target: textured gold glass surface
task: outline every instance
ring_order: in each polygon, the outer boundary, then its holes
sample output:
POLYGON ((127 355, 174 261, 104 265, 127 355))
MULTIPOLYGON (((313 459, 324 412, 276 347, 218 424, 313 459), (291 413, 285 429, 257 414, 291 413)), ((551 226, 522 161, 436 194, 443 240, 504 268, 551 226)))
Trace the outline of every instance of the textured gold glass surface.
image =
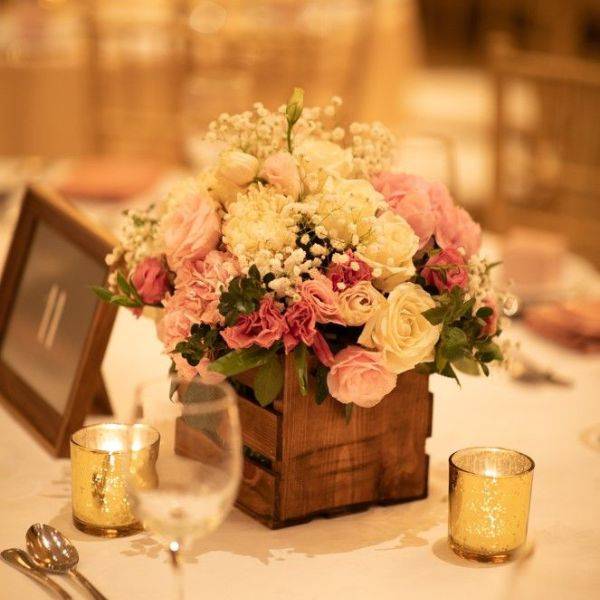
POLYGON ((528 456, 515 451, 498 448, 470 448, 455 452, 450 458, 449 499, 449 543, 456 553, 466 558, 491 562, 502 562, 514 556, 526 541, 534 463, 528 456))
POLYGON ((73 520, 76 527, 88 533, 105 537, 117 537, 130 534, 141 530, 141 525, 133 513, 127 487, 130 476, 134 478, 137 486, 156 487, 157 479, 155 466, 159 448, 159 434, 155 429, 146 425, 101 424, 82 428, 71 436, 71 460, 73 520))

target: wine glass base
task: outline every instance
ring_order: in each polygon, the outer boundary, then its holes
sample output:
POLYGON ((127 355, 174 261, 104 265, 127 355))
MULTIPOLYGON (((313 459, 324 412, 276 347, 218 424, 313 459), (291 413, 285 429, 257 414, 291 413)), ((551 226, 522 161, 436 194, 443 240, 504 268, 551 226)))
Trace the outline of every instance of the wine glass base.
POLYGON ((141 532, 143 528, 140 522, 136 522, 122 526, 101 526, 88 523, 81 520, 73 515, 73 522, 76 528, 85 533, 99 537, 110 538, 124 537, 141 532))

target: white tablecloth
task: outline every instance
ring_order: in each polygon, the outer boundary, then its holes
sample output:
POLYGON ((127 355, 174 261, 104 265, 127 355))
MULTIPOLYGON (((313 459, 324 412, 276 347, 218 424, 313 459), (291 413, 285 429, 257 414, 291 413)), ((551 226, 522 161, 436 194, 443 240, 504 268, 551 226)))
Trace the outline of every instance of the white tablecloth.
MULTIPOLYGON (((510 335, 521 340, 528 353, 573 377, 576 383, 572 390, 549 386, 529 387, 509 381, 504 373, 497 373, 489 380, 464 377, 462 391, 451 381, 433 377, 430 384, 435 394, 434 431, 427 448, 431 456, 430 493, 428 499, 398 506, 375 508, 363 513, 271 531, 235 509, 218 532, 197 544, 186 561, 186 587, 189 598, 229 600, 287 600, 376 598, 380 600, 445 598, 528 599, 596 598, 600 585, 600 398, 597 387, 600 382, 600 361, 590 357, 581 357, 547 344, 515 326, 510 335), (521 450, 536 460, 528 553, 521 561, 503 566, 484 566, 458 559, 447 547, 447 458, 453 450, 471 445, 498 445, 521 450)), ((111 600, 170 599, 171 581, 167 556, 154 535, 146 533, 116 540, 99 540, 74 529, 70 514, 69 461, 51 459, 4 409, 0 409, 0 548, 23 546, 25 529, 35 521, 50 523, 65 532, 79 547, 82 569, 111 600)), ((160 373, 167 366, 149 320, 138 320, 121 310, 104 365, 109 390, 120 414, 125 414, 137 384, 160 373)), ((47 597, 37 585, 6 565, 0 563, 0 598, 31 599, 47 597)))

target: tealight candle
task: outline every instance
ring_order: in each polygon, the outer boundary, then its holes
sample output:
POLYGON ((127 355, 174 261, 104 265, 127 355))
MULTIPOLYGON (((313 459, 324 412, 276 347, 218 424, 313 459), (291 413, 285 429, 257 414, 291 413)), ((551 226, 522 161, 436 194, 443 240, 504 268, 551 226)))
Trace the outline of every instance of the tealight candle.
POLYGON ((141 524, 134 516, 127 490, 128 478, 136 477, 136 485, 156 486, 155 464, 158 456, 160 435, 155 429, 146 425, 129 425, 110 423, 84 427, 71 436, 72 509, 74 525, 84 532, 105 537, 116 537, 130 534, 141 530, 141 524))
POLYGON ((532 459, 521 453, 500 448, 470 448, 455 452, 449 459, 450 470, 449 489, 449 544, 457 554, 465 558, 488 562, 503 562, 514 556, 526 541, 534 463, 532 459))

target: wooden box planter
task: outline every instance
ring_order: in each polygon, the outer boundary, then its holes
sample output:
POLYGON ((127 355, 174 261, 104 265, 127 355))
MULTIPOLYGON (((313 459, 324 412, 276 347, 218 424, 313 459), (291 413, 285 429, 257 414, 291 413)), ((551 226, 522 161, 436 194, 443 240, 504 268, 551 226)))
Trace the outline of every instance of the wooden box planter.
MULTIPOLYGON (((309 377, 309 394, 303 397, 299 390, 293 360, 290 356, 285 358, 285 383, 281 397, 265 409, 252 400, 240 396, 239 407, 246 455, 244 459, 243 477, 237 503, 238 507, 271 528, 278 528, 309 520, 318 515, 329 516, 364 509, 371 505, 396 503, 427 497, 428 457, 425 452, 425 441, 431 435, 432 397, 428 390, 428 376, 411 371, 400 375, 395 390, 375 407, 368 409, 354 407, 350 420, 346 422, 344 405, 328 397, 320 406, 314 402, 314 378, 309 377)), ((243 384, 250 385, 254 376, 251 372, 237 377, 243 384)), ((190 445, 191 440, 184 440, 185 431, 178 431, 178 446, 190 445)))

